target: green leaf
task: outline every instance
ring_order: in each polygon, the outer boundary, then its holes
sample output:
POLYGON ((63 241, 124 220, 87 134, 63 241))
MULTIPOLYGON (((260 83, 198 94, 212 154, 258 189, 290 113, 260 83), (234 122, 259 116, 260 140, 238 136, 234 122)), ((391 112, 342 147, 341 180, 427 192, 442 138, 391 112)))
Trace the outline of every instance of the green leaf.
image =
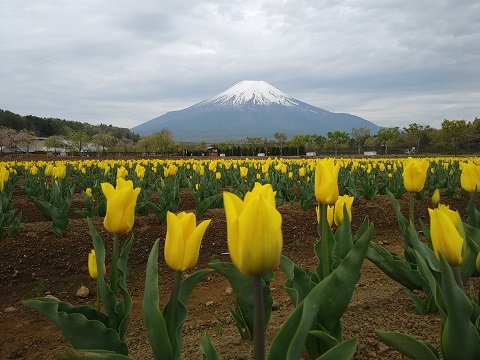
POLYGON ((143 303, 143 315, 145 328, 155 359, 174 359, 173 352, 168 333, 165 320, 159 307, 158 274, 158 254, 159 240, 157 239, 154 244, 150 253, 147 264, 144 296, 143 303))
MULTIPOLYGON (((241 315, 245 321, 245 322, 252 337, 254 333, 254 288, 252 276, 243 275, 232 263, 222 262, 210 262, 208 266, 217 271, 228 280, 236 296, 241 313, 241 315)), ((266 329, 270 318, 273 301, 269 287, 265 284, 265 279, 270 280, 272 276, 268 272, 262 275, 263 281, 264 309, 265 313, 264 323, 266 329)))
POLYGON ((196 211, 196 215, 199 217, 203 216, 204 213, 209 209, 216 207, 221 207, 221 201, 223 197, 223 193, 219 193, 212 196, 208 197, 202 201, 197 205, 196 211))
POLYGON ((186 305, 188 299, 190 295, 193 290, 203 279, 214 271, 213 269, 201 269, 191 274, 181 282, 179 294, 178 299, 182 304, 186 305))
POLYGON ((442 325, 441 342, 442 354, 445 359, 480 359, 480 333, 471 319, 473 311, 473 306, 463 290, 456 283, 453 272, 443 256, 444 255, 440 255, 440 263, 442 274, 442 289, 446 307, 447 316, 442 325))
POLYGON ((355 353, 357 344, 357 339, 353 338, 340 343, 329 350, 322 355, 316 360, 336 360, 341 359, 343 360, 352 359, 355 353))
POLYGON ((33 200, 37 207, 40 211, 43 217, 48 221, 53 221, 52 229, 57 236, 62 236, 69 224, 69 220, 68 216, 64 211, 48 202, 38 198, 32 197, 33 200))
POLYGON ((425 282, 420 275, 417 270, 413 269, 411 265, 405 260, 394 253, 389 251, 383 247, 372 242, 369 249, 367 251, 366 258, 376 265, 383 272, 392 279, 410 290, 421 289, 424 287, 425 282))
MULTIPOLYGON (((119 269, 121 273, 118 284, 124 298, 119 301, 116 296, 106 282, 105 277, 101 271, 98 272, 98 278, 97 282, 105 310, 110 319, 110 327, 114 329, 123 337, 129 318, 131 306, 131 300, 126 290, 126 280, 125 278, 127 269, 126 260, 133 240, 132 236, 124 246, 120 255, 119 262, 119 269)), ((92 237, 96 255, 97 267, 100 270, 105 262, 105 250, 103 240, 97 232, 90 219, 87 219, 90 233, 92 237)))
POLYGON ((203 359, 206 360, 220 360, 219 356, 214 347, 207 332, 205 332, 205 334, 200 344, 200 347, 203 354, 203 359))
POLYGON ((429 344, 423 341, 418 340, 410 335, 397 332, 376 330, 375 332, 378 337, 384 342, 395 349, 408 357, 413 360, 438 360, 439 356, 435 349, 429 344))
POLYGON ((251 338, 253 337, 250 333, 248 328, 245 322, 245 320, 242 316, 241 311, 238 304, 238 300, 236 300, 235 305, 235 310, 230 307, 232 306, 228 305, 227 304, 229 312, 234 320, 238 331, 239 331, 242 340, 246 340, 251 338))
POLYGON ((472 194, 467 207, 467 221, 469 225, 473 227, 478 228, 480 227, 480 213, 476 208, 476 201, 477 189, 475 189, 475 190, 472 194))
POLYGON ((344 215, 342 224, 337 230, 334 235, 335 243, 332 253, 334 260, 333 268, 337 267, 339 262, 344 258, 353 247, 353 242, 351 228, 351 224, 347 209, 345 203, 343 211, 344 215))
POLYGON ((69 341, 74 348, 79 349, 96 349, 109 350, 124 355, 128 355, 128 348, 125 342, 121 340, 117 332, 107 326, 108 320, 105 315, 94 309, 87 307, 74 307, 68 303, 48 298, 34 298, 23 302, 24 305, 42 314, 55 324, 55 325, 69 341))
POLYGON ((267 358, 268 360, 287 359, 298 359, 314 323, 316 321, 328 332, 336 331, 341 317, 347 308, 354 291, 355 285, 360 275, 360 271, 373 231, 373 225, 370 225, 355 243, 352 249, 336 269, 328 276, 316 285, 306 297, 292 313, 275 337, 271 344, 267 358))
POLYGON ((61 355, 56 358, 59 360, 134 360, 127 356, 113 353, 109 351, 105 351, 96 349, 95 350, 75 349, 67 349, 65 355, 61 355))
POLYGON ((296 306, 301 303, 317 283, 312 281, 312 276, 316 276, 315 274, 311 274, 308 269, 305 269, 298 266, 286 257, 282 255, 280 263, 280 268, 284 271, 287 276, 287 280, 285 282, 284 287, 288 294, 293 304, 296 306))

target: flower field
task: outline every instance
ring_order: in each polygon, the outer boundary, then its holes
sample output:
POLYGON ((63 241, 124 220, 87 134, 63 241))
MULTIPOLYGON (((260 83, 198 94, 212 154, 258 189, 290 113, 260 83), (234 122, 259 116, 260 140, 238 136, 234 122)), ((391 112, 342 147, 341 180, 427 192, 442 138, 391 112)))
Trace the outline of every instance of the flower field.
MULTIPOLYGON (((227 240, 227 222, 222 195, 225 191, 242 200, 257 186, 270 184, 276 194, 272 201, 282 218, 283 255, 300 267, 314 270, 321 258, 314 249, 322 235, 317 220, 319 169, 315 159, 167 159, 14 161, 0 163, 0 192, 2 206, 0 252, 1 261, 0 330, 4 335, 0 341, 0 358, 21 359, 54 358, 65 351, 69 343, 58 329, 43 316, 27 308, 21 301, 50 294, 73 305, 87 305, 95 309, 97 302, 97 281, 89 276, 88 256, 93 247, 93 228, 105 243, 106 281, 110 283, 115 250, 111 235, 116 233, 121 247, 133 236, 125 279, 132 302, 129 324, 125 331, 128 355, 137 359, 152 359, 152 351, 143 323, 142 307, 148 258, 156 239, 160 239, 158 263, 160 307, 169 301, 175 270, 182 272, 184 281, 197 270, 206 269, 213 261, 231 262, 227 240), (197 261, 187 260, 177 266, 175 256, 180 250, 169 250, 164 260, 164 243, 167 236, 167 224, 173 224, 175 215, 182 212, 195 213, 197 224, 205 222, 197 261), (135 200, 113 203, 109 198, 123 180, 136 189, 135 200), (91 291, 87 297, 78 297, 75 293, 83 284, 91 291), (134 217, 120 215, 127 206, 133 206, 134 217)), ((464 223, 470 223, 472 215, 468 207, 475 187, 477 158, 428 158, 411 169, 410 160, 394 158, 350 159, 330 159, 337 167, 338 196, 349 196, 353 202, 348 222, 338 209, 331 221, 332 236, 346 231, 345 220, 353 234, 363 231, 366 216, 373 225, 371 242, 404 258, 405 234, 399 225, 395 204, 399 206, 400 215, 406 218, 413 215, 415 228, 419 234, 431 225, 429 208, 436 209, 431 196, 439 189, 440 202, 457 211, 464 223), (420 189, 417 180, 424 176, 420 189)), ((401 358, 401 354, 376 337, 374 330, 400 331, 429 342, 440 352, 440 315, 425 298, 429 287, 423 283, 420 290, 404 280, 393 279, 375 263, 375 256, 368 253, 363 263, 361 276, 341 320, 344 341, 357 337, 355 358, 401 358), (416 303, 406 294, 405 287, 421 300, 416 303)), ((195 286, 186 304, 188 317, 183 327, 182 358, 202 358, 200 344, 206 330, 221 359, 247 359, 252 357, 253 340, 242 338, 226 305, 235 306, 235 288, 218 270, 209 273, 195 286)), ((267 349, 295 307, 283 284, 289 277, 284 263, 274 270, 275 277, 269 285, 273 306, 265 334, 267 349)), ((464 284, 478 286, 478 278, 469 277, 464 284)), ((334 261, 323 276, 327 277, 339 264, 334 261)), ((180 230, 183 219, 180 215, 175 226, 180 230)), ((466 234, 474 234, 469 225, 465 224, 466 234)))

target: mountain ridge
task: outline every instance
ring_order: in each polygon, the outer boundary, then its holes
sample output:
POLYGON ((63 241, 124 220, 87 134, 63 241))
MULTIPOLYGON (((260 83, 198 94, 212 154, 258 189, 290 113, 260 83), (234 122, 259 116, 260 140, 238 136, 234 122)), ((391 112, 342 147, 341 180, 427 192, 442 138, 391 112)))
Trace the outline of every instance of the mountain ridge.
POLYGON ((365 119, 346 113, 334 113, 311 105, 291 97, 264 81, 241 81, 223 92, 208 99, 181 110, 172 111, 132 128, 131 131, 143 135, 149 135, 167 127, 173 134, 175 139, 179 141, 224 141, 238 138, 251 137, 260 137, 273 138, 274 132, 284 132, 289 138, 295 135, 314 134, 325 135, 330 131, 346 131, 350 133, 352 128, 366 127, 370 129, 372 133, 376 133, 380 127, 365 119))

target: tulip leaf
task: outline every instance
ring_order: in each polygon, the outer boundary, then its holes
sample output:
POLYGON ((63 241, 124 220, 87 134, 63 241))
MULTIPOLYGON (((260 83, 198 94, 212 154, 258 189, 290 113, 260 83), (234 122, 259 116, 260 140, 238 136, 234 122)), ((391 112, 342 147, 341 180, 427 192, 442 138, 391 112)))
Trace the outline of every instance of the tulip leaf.
POLYGON ((205 334, 200 344, 200 347, 203 354, 203 359, 206 360, 220 360, 219 356, 214 347, 207 332, 205 332, 205 334))
POLYGON ((280 263, 280 268, 284 271, 287 276, 287 280, 285 282, 284 287, 288 294, 292 302, 297 307, 305 298, 315 286, 319 282, 315 274, 313 274, 307 269, 302 268, 298 266, 286 257, 282 255, 280 263), (315 276, 316 282, 312 281, 312 276, 315 276))
MULTIPOLYGON (((120 255, 118 266, 121 276, 119 277, 118 284, 123 296, 123 299, 119 301, 114 293, 108 285, 102 271, 98 272, 98 284, 105 311, 109 317, 110 321, 110 326, 117 331, 122 339, 124 338, 124 334, 128 323, 131 307, 131 299, 126 289, 126 283, 127 261, 128 253, 132 245, 133 237, 131 237, 124 246, 120 255)), ((90 219, 87 219, 91 236, 92 236, 96 256, 97 268, 100 270, 105 262, 105 250, 103 240, 98 233, 90 219)))
POLYGON ((79 307, 74 307, 68 303, 48 298, 36 298, 24 301, 24 305, 42 314, 55 324, 55 325, 69 341, 74 348, 79 349, 100 349, 113 351, 117 353, 126 355, 128 352, 128 348, 125 342, 121 340, 117 332, 113 329, 107 326, 108 322, 106 315, 94 309, 85 306, 79 307))
POLYGON ((185 279, 181 282, 179 294, 178 299, 182 304, 186 305, 188 299, 190 295, 193 290, 203 279, 214 271, 213 269, 201 269, 191 274, 185 279))
MULTIPOLYGON (((244 319, 252 338, 254 333, 254 290, 253 277, 242 274, 235 266, 233 263, 215 261, 208 264, 208 266, 217 271, 228 280, 235 294, 241 312, 240 316, 244 319)), ((264 324, 266 329, 270 318, 273 301, 270 290, 265 281, 269 282, 271 279, 271 272, 262 273, 263 286, 264 308, 264 324)))
POLYGON ((133 360, 132 358, 127 356, 113 353, 113 352, 95 349, 96 350, 67 349, 65 355, 61 355, 57 357, 57 360, 133 360))
POLYGON ((428 291, 426 298, 420 297, 415 296, 409 289, 405 288, 403 288, 403 289, 409 298, 411 299, 415 306, 417 310, 420 314, 434 313, 438 312, 438 309, 434 298, 432 293, 428 291))
POLYGON ((442 353, 445 359, 480 359, 480 333, 471 319, 473 311, 473 306, 466 294, 456 283, 453 272, 441 253, 440 263, 442 274, 442 286, 443 296, 445 303, 447 315, 442 324, 441 343, 442 353))
POLYGON ((169 337, 166 323, 159 306, 158 273, 158 254, 159 240, 157 239, 154 244, 148 258, 146 274, 145 287, 143 303, 143 315, 145 328, 155 359, 174 359, 171 343, 169 337))
POLYGON ((476 208, 476 203, 477 189, 475 189, 470 198, 469 203, 467 207, 467 221, 469 225, 476 228, 480 228, 480 213, 476 208))
POLYGON ((386 193, 388 197, 389 197, 394 209, 395 214, 399 225, 400 231, 404 240, 404 259, 410 263, 413 263, 415 259, 413 254, 411 250, 413 246, 412 245, 410 238, 409 224, 409 220, 404 217, 401 211, 400 206, 398 202, 390 191, 387 188, 386 193))
POLYGON ((242 339, 245 340, 249 339, 253 337, 250 333, 245 321, 245 320, 242 316, 241 310, 239 306, 238 300, 236 300, 235 303, 235 309, 232 309, 230 305, 228 305, 228 310, 235 322, 236 327, 239 332, 242 339))
POLYGON ((267 358, 268 360, 279 359, 298 359, 306 342, 315 321, 322 327, 322 331, 330 332, 337 331, 341 317, 347 308, 353 294, 354 289, 360 275, 360 271, 373 231, 373 225, 370 225, 355 243, 352 249, 333 272, 317 284, 291 314, 273 340, 270 347, 267 358))
POLYGON ((315 360, 333 360, 342 359, 346 360, 348 359, 352 359, 355 353, 357 344, 357 338, 353 338, 342 342, 335 346, 330 349, 321 356, 315 360))
POLYGON ((428 284, 430 293, 431 293, 440 312, 444 316, 445 314, 445 306, 443 298, 438 279, 440 275, 434 276, 432 269, 428 267, 427 262, 418 252, 416 252, 417 264, 417 269, 422 277, 428 284))
POLYGON ((351 224, 350 219, 346 205, 344 203, 343 214, 343 221, 337 230, 334 235, 335 240, 335 244, 333 249, 332 254, 334 261, 333 268, 337 267, 339 262, 343 259, 352 248, 353 246, 353 242, 351 228, 351 224))
POLYGON ((62 236, 69 224, 69 219, 67 215, 64 211, 60 209, 48 202, 37 197, 32 197, 32 199, 42 215, 47 221, 53 221, 52 229, 57 236, 62 236))
POLYGON ((417 270, 413 269, 409 263, 394 253, 389 251, 383 247, 372 242, 369 249, 367 251, 366 258, 376 265, 377 267, 392 279, 410 290, 421 289, 424 287, 425 282, 420 275, 417 270))
POLYGON ((383 342, 392 347, 401 353, 413 360, 438 360, 439 356, 436 350, 429 344, 423 341, 419 340, 414 337, 407 334, 397 332, 376 330, 375 333, 383 342))
POLYGON ((203 216, 204 213, 208 210, 212 208, 217 208, 222 207, 222 201, 223 195, 224 194, 220 193, 208 197, 199 203, 196 208, 196 215, 199 217, 203 216))

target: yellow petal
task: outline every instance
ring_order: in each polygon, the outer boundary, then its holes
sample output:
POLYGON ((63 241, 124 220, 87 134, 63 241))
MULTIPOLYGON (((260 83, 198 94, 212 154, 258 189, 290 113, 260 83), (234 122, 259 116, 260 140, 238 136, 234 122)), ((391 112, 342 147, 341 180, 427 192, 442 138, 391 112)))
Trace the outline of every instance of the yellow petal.
POLYGON ((203 238, 205 232, 207 228, 211 221, 212 220, 205 220, 200 223, 193 231, 185 244, 185 252, 182 265, 182 271, 193 268, 196 264, 198 260, 201 242, 203 238))
POLYGON ((243 201, 237 196, 229 192, 223 192, 223 199, 226 216, 227 224, 227 239, 229 252, 233 262, 238 263, 239 256, 239 252, 238 248, 239 244, 239 238, 238 215, 242 212, 243 208, 243 201))
POLYGON ((175 270, 181 271, 182 267, 184 253, 185 247, 183 236, 183 230, 181 226, 180 221, 176 215, 168 211, 167 214, 167 230, 165 243, 164 250, 164 257, 166 262, 169 267, 175 270))

